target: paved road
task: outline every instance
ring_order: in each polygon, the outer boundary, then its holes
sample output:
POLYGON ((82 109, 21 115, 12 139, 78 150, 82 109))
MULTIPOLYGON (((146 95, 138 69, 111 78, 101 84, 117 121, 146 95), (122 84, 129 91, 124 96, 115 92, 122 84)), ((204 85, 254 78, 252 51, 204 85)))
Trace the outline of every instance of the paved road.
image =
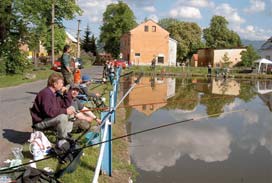
MULTIPOLYGON (((18 86, 5 88, 0 88, 0 115, 1 113, 0 122, 0 131, 2 135, 2 138, 0 138, 0 146, 1 152, 0 161, 0 165, 3 165, 3 161, 7 159, 11 152, 11 148, 14 147, 19 146, 26 142, 29 138, 32 131, 31 126, 31 117, 29 112, 29 108, 31 107, 36 95, 36 93, 46 86, 46 80, 42 80, 35 82, 24 84, 18 86)), ((89 69, 83 69, 82 74, 86 73, 90 74, 94 78, 101 78, 102 70, 102 66, 94 66, 89 69)))

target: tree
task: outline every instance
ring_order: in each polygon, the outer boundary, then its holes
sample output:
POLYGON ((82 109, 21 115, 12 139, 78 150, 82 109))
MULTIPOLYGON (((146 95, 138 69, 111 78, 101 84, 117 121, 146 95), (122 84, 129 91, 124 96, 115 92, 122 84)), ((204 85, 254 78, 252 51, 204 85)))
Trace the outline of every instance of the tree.
POLYGON ((159 20, 158 24, 163 28, 167 30, 168 30, 169 27, 174 24, 178 24, 179 22, 179 20, 172 18, 166 18, 159 20))
POLYGON ((180 61, 184 61, 188 58, 190 59, 193 54, 197 52, 198 49, 203 47, 203 43, 201 41, 201 29, 196 23, 186 22, 180 22, 174 19, 164 19, 159 22, 163 23, 163 27, 164 26, 168 28, 166 29, 170 34, 170 36, 178 42, 177 49, 177 60, 180 61))
POLYGON ((91 40, 90 38, 91 32, 88 24, 87 26, 84 37, 82 44, 82 49, 86 52, 92 51, 91 50, 91 40))
POLYGON ((210 27, 203 30, 203 36, 206 42, 206 46, 212 48, 223 48, 240 47, 241 45, 241 41, 239 35, 233 31, 229 30, 227 26, 228 25, 228 21, 222 16, 213 16, 213 17, 211 20, 210 27))
POLYGON ((119 0, 118 4, 111 4, 107 6, 106 10, 103 14, 103 24, 100 29, 101 31, 100 37, 100 41, 104 46, 104 50, 109 53, 111 53, 113 57, 117 58, 120 52, 120 39, 123 34, 127 32, 133 28, 137 25, 134 14, 127 4, 119 0))
POLYGON ((96 56, 97 54, 96 38, 95 37, 93 34, 91 38, 91 42, 90 51, 92 52, 93 56, 96 56))
POLYGON ((241 54, 242 65, 247 67, 252 65, 253 61, 259 59, 260 57, 256 51, 254 49, 252 45, 250 45, 248 46, 246 51, 242 51, 241 54))
MULTIPOLYGON (((2 0, 0 4, 0 56, 1 60, 6 64, 6 73, 17 73, 22 71, 26 64, 25 63, 26 56, 19 50, 19 46, 24 43, 28 44, 34 49, 39 43, 41 40, 43 44, 48 40, 47 37, 51 33, 50 29, 51 21, 51 7, 52 1, 48 1, 28 0, 20 1, 22 0, 2 0), (9 51, 12 51, 13 54, 10 54, 9 51)), ((63 19, 72 19, 75 15, 81 13, 81 9, 76 5, 75 1, 59 0, 55 0, 55 25, 58 27, 63 27, 62 23, 63 19)))

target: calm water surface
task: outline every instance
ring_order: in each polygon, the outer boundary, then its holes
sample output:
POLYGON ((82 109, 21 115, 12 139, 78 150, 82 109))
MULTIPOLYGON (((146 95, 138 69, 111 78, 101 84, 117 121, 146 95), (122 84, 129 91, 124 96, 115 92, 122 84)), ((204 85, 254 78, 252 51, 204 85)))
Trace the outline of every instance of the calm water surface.
POLYGON ((226 80, 216 80, 212 78, 208 80, 172 78, 155 78, 145 77, 137 87, 132 91, 128 97, 127 104, 131 106, 127 112, 129 133, 142 130, 165 124, 184 120, 192 118, 196 120, 167 127, 133 136, 130 139, 130 150, 132 162, 137 168, 139 174, 136 183, 178 183, 182 182, 189 183, 232 183, 236 182, 257 183, 267 183, 272 182, 272 115, 271 111, 272 103, 272 81, 226 80))

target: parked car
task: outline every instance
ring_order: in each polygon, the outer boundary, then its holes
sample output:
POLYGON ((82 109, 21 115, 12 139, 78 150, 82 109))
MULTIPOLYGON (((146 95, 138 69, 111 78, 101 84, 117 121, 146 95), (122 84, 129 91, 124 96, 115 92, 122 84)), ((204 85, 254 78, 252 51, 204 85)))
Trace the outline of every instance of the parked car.
POLYGON ((114 60, 113 62, 115 67, 122 67, 124 69, 128 67, 127 61, 123 60, 114 60))
MULTIPOLYGON (((76 64, 78 68, 81 69, 83 68, 83 63, 81 58, 77 58, 76 60, 75 58, 75 62, 73 58, 71 61, 71 68, 72 66, 74 69, 76 64)), ((55 70, 53 71, 60 72, 61 70, 61 63, 60 59, 56 60, 55 59, 53 66, 52 65, 51 70, 55 70)))

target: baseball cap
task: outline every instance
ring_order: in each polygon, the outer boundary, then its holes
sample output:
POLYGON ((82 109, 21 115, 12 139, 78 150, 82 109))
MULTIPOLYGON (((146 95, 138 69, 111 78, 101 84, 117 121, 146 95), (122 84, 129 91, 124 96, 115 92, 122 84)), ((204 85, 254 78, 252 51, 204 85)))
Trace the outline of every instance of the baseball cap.
POLYGON ((77 84, 73 84, 72 86, 71 84, 71 89, 76 89, 80 90, 80 86, 77 84))
POLYGON ((82 81, 85 82, 92 80, 91 79, 90 75, 89 75, 86 74, 82 76, 82 81))

